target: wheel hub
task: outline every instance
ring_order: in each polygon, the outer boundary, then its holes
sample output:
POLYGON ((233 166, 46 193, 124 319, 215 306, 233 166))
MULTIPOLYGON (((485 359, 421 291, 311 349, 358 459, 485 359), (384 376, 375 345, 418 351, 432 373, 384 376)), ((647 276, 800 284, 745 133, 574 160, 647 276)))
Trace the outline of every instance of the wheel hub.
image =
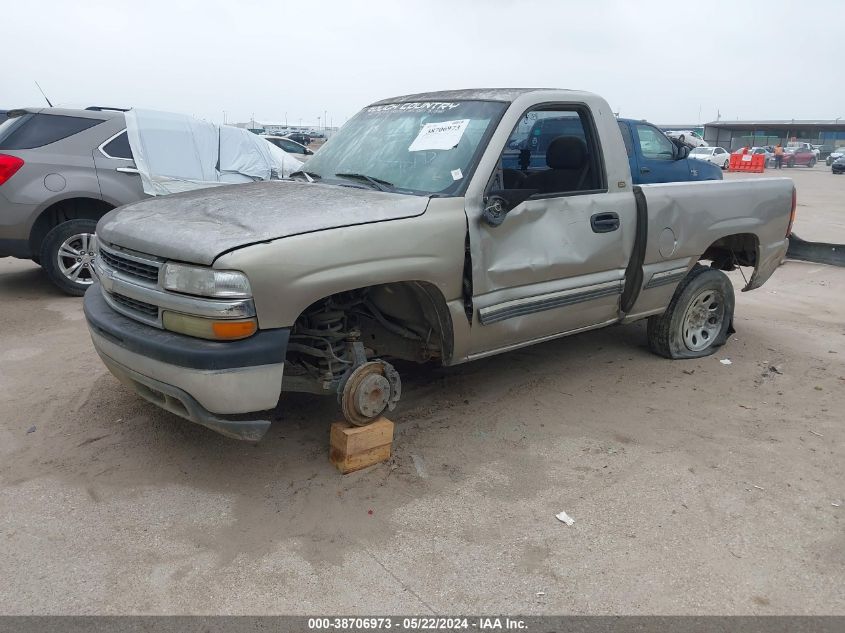
POLYGON ((374 421, 386 410, 393 410, 401 395, 401 383, 398 373, 390 364, 380 360, 364 362, 350 372, 342 383, 339 395, 342 412, 346 420, 355 425, 362 426, 374 421))
POLYGON ((700 292, 691 302, 684 317, 683 326, 683 337, 686 347, 692 351, 701 351, 712 345, 722 328, 725 312, 724 299, 721 292, 711 289, 700 292))
POLYGON ((57 255, 57 262, 60 272, 70 281, 77 284, 86 285, 92 284, 94 279, 92 267, 96 257, 94 249, 95 234, 83 233, 71 236, 60 245, 57 255))

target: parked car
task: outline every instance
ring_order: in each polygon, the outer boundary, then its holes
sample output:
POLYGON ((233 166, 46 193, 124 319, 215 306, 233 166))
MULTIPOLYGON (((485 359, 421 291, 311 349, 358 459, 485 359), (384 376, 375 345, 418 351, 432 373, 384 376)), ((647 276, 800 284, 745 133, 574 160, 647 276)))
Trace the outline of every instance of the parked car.
POLYGON ((646 184, 708 180, 721 180, 723 176, 719 166, 698 160, 691 156, 689 147, 675 142, 664 134, 659 128, 645 121, 629 119, 617 119, 629 160, 629 166, 634 184, 646 184))
POLYGON ((692 149, 689 155, 691 159, 703 160, 717 165, 723 170, 728 169, 730 162, 730 155, 727 151, 720 147, 697 147, 692 149))
POLYGON ((840 174, 845 173, 845 156, 842 156, 834 161, 831 166, 831 170, 833 174, 840 174))
POLYGON ((263 138, 272 144, 286 152, 294 155, 301 160, 307 160, 307 157, 313 155, 314 152, 302 144, 285 137, 272 135, 267 135, 262 137, 263 138))
POLYGON ((785 149, 788 150, 802 150, 812 152, 818 162, 820 153, 820 146, 813 145, 809 143, 805 142, 789 142, 785 149))
MULTIPOLYGON (((190 129, 195 136, 203 129, 209 138, 201 146, 212 149, 201 156, 192 147, 185 149, 181 136, 165 137, 154 130, 148 143, 145 160, 136 165, 127 132, 127 119, 140 111, 94 107, 86 109, 39 108, 12 110, 7 120, 0 125, 0 257, 31 259, 42 266, 53 283, 68 294, 81 296, 93 280, 91 265, 96 255, 93 246, 96 222, 114 207, 140 200, 154 193, 169 193, 171 185, 180 189, 219 184, 198 182, 214 174, 214 163, 224 166, 226 183, 238 178, 254 180, 252 176, 241 176, 238 165, 254 165, 258 157, 249 149, 249 143, 239 144, 236 139, 244 133, 234 128, 226 128, 231 134, 221 136, 217 131, 206 129, 211 124, 200 123, 195 130, 186 116, 177 129, 190 129), (165 178, 150 182, 157 162, 172 169, 165 178), (145 190, 145 180, 160 191, 145 190), (192 160, 205 159, 205 166, 192 160)), ((299 161, 266 146, 279 154, 298 168, 299 161)))
POLYGON ((302 145, 306 146, 310 144, 312 139, 309 135, 302 133, 291 133, 284 137, 302 145))
POLYGON ((692 130, 675 130, 671 131, 666 131, 665 134, 671 138, 675 139, 682 143, 694 148, 697 147, 705 147, 709 145, 698 133, 692 130))
POLYGON ((654 353, 670 358, 698 358, 715 352, 732 332, 735 291, 724 271, 739 265, 755 268, 744 290, 758 288, 772 275, 786 254, 796 194, 790 178, 634 185, 618 124, 605 100, 591 93, 561 90, 501 89, 450 91, 397 97, 371 104, 352 119, 288 181, 250 184, 152 199, 115 209, 98 222, 97 285, 87 291, 83 307, 94 345, 109 370, 153 404, 229 436, 257 441, 271 424, 260 412, 275 408, 283 392, 298 391, 335 397, 348 421, 363 426, 394 407, 401 395, 401 379, 392 359, 453 365, 591 329, 648 318, 648 342, 654 353), (524 171, 503 166, 512 141, 524 139, 526 127, 541 119, 571 118, 581 134, 567 133, 524 148, 545 158, 542 165, 529 156, 524 171))
POLYGON ((816 155, 814 151, 805 147, 793 147, 785 147, 783 161, 783 165, 787 167, 794 167, 799 165, 803 165, 811 168, 815 166, 817 159, 816 155))
POLYGON ((95 256, 93 245, 96 222, 111 209, 145 197, 125 131, 124 113, 117 111, 52 108, 9 110, 9 118, 0 125, 0 257, 9 256, 33 260, 43 267, 52 281, 65 292, 81 296, 93 280, 91 265, 95 256))
POLYGON ((826 165, 830 166, 837 160, 845 155, 845 146, 835 149, 830 153, 826 159, 826 165))

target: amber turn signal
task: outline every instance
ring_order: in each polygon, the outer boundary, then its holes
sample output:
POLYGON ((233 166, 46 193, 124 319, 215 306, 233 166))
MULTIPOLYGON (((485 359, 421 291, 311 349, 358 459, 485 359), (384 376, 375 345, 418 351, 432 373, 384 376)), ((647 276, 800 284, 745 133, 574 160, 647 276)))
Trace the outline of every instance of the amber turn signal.
POLYGON ((216 320, 166 311, 162 314, 162 324, 166 330, 195 337, 213 340, 235 340, 250 337, 258 331, 256 318, 232 320, 216 320))
POLYGON ((212 324, 213 331, 217 338, 228 340, 244 338, 251 336, 257 331, 257 325, 254 319, 244 321, 214 321, 212 324))

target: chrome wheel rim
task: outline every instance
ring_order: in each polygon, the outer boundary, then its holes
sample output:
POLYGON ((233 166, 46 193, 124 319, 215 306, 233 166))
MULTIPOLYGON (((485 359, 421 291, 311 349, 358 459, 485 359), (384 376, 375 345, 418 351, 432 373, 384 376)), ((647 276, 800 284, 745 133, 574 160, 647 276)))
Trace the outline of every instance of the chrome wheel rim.
POLYGON ((721 330, 725 315, 724 297, 719 290, 707 289, 695 296, 686 311, 683 322, 683 337, 686 347, 692 351, 701 351, 712 345, 721 330))
POLYGON ((81 233, 69 237, 60 245, 57 255, 57 262, 59 270, 66 279, 74 284, 89 285, 93 283, 94 277, 92 266, 96 257, 94 249, 95 235, 90 233, 81 233))

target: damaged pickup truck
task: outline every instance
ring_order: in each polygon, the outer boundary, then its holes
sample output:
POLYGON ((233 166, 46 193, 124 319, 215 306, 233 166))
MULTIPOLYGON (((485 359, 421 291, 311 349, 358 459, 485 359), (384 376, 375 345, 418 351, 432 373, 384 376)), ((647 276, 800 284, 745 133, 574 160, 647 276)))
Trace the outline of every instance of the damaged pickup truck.
POLYGON ((633 185, 626 150, 617 122, 606 101, 590 93, 561 90, 503 89, 452 91, 392 98, 364 108, 287 180, 230 186, 142 201, 110 211, 98 224, 97 282, 85 295, 85 313, 95 348, 114 375, 146 399, 178 415, 232 437, 257 441, 269 427, 267 411, 275 408, 285 390, 336 397, 345 419, 362 426, 395 406, 401 395, 401 381, 392 359, 453 365, 592 329, 648 318, 649 348, 666 358, 696 358, 713 353, 731 334, 735 292, 725 272, 742 265, 755 268, 744 290, 756 289, 770 277, 785 255, 795 207, 795 192, 790 178, 633 185), (543 118, 572 119, 565 135, 524 146, 544 153, 508 167, 502 157, 543 118))

